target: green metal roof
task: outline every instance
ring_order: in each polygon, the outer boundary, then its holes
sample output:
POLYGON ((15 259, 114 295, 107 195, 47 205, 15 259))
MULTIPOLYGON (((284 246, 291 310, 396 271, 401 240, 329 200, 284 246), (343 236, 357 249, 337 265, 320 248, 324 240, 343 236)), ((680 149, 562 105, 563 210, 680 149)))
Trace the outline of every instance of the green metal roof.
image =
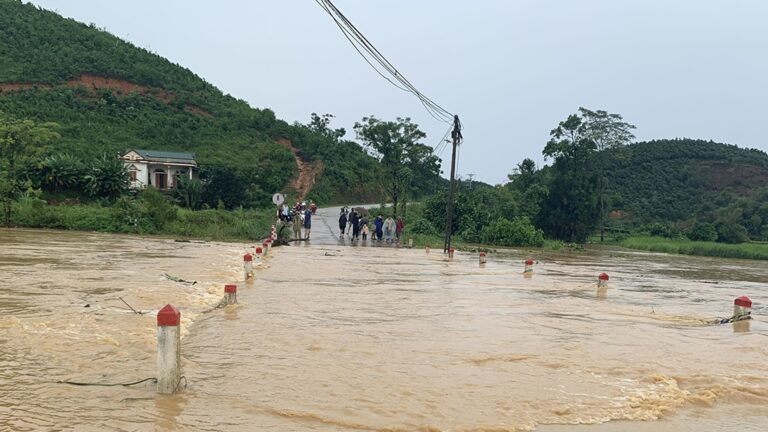
POLYGON ((139 149, 133 151, 135 151, 145 159, 166 159, 185 160, 194 161, 194 153, 178 152, 159 151, 151 150, 137 150, 139 149))

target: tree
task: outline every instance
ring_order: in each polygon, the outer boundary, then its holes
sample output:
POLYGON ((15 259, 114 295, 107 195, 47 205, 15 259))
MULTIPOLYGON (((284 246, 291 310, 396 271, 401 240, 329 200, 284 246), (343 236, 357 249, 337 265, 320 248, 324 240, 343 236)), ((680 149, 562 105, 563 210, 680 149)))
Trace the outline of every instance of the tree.
POLYGON ((432 149, 418 142, 427 136, 408 118, 398 118, 394 121, 384 121, 371 117, 364 117, 361 122, 356 122, 354 126, 358 139, 362 141, 364 146, 372 155, 378 159, 383 169, 385 178, 384 185, 392 201, 394 214, 398 214, 398 202, 414 189, 413 181, 424 182, 431 178, 439 176, 439 159, 432 153, 432 149))
POLYGON ((440 172, 440 159, 433 153, 433 149, 426 145, 417 143, 413 145, 406 147, 404 164, 406 171, 405 175, 408 183, 407 193, 403 195, 402 206, 402 215, 404 219, 406 215, 406 205, 408 194, 415 195, 422 195, 433 194, 437 190, 440 172))
POLYGON ((31 182, 20 174, 21 168, 31 165, 40 157, 44 145, 60 137, 55 131, 57 125, 53 123, 47 123, 37 124, 30 120, 18 120, 0 115, 0 198, 3 202, 4 220, 5 226, 10 226, 12 204, 25 189, 31 187, 31 182))
POLYGON ((604 241, 605 198, 605 192, 607 181, 605 174, 605 160, 606 154, 605 150, 622 147, 628 144, 635 138, 631 131, 635 126, 623 121, 622 116, 618 114, 610 114, 603 110, 592 111, 580 106, 579 111, 582 117, 584 128, 584 135, 594 143, 597 151, 598 191, 598 200, 600 208, 600 241, 604 241))
POLYGON ((597 188, 597 180, 594 168, 595 143, 587 134, 587 126, 578 115, 573 114, 550 132, 551 138, 543 150, 544 157, 555 159, 552 170, 548 197, 544 200, 540 220, 542 228, 550 235, 563 240, 583 242, 594 228, 598 218, 598 212, 596 192, 597 188))
POLYGON ((111 200, 117 198, 127 191, 129 186, 129 178, 127 169, 125 165, 120 159, 103 154, 102 156, 93 160, 88 174, 84 178, 86 192, 93 198, 106 198, 111 200))

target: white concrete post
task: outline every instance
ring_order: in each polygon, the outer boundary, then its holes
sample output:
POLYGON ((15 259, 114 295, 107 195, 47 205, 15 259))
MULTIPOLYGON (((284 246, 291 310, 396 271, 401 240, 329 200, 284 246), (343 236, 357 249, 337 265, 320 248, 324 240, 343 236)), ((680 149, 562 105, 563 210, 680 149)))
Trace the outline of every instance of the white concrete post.
POLYGON ((255 249, 255 253, 256 263, 262 262, 261 261, 263 253, 263 248, 257 246, 255 249))
POLYGON ((225 293, 224 298, 225 304, 229 305, 237 303, 237 285, 231 284, 227 284, 224 288, 225 293))
POLYGON ((161 394, 173 394, 178 387, 181 377, 180 311, 172 305, 168 304, 157 313, 157 366, 158 370, 157 381, 157 392, 161 394))
POLYGON ((430 252, 430 247, 431 246, 427 245, 425 247, 425 251, 428 255, 430 252))
POLYGON ((483 265, 484 264, 486 263, 486 253, 484 252, 480 252, 479 255, 479 264, 483 265))
POLYGON ((253 269, 252 256, 248 253, 247 253, 243 256, 244 274, 244 280, 246 281, 254 276, 253 269))
POLYGON ((598 287, 606 287, 609 280, 609 276, 608 274, 603 272, 598 275, 598 287))
POLYGON ((409 238, 408 243, 408 247, 411 248, 413 247, 413 238, 411 238, 413 237, 409 238))
POLYGON ((532 259, 527 259, 525 262, 524 273, 529 273, 533 272, 533 268, 534 262, 532 259))

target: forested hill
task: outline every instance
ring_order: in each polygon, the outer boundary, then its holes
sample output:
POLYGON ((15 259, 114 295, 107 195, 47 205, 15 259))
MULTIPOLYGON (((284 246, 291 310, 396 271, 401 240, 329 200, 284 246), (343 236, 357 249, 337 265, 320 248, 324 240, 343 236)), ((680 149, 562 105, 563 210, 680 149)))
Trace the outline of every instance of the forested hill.
POLYGON ((660 222, 674 222, 695 219, 717 220, 716 212, 729 208, 738 208, 742 224, 746 226, 759 209, 750 207, 750 203, 760 202, 757 198, 768 191, 768 155, 761 151, 707 141, 686 139, 675 139, 635 143, 624 148, 609 150, 607 170, 610 208, 615 210, 611 215, 615 218, 624 218, 635 223, 660 222))
POLYGON ((298 173, 294 157, 283 138, 288 138, 304 160, 322 160, 323 168, 310 195, 321 200, 362 199, 377 195, 379 188, 376 181, 377 163, 356 144, 341 140, 338 135, 302 125, 291 125, 278 119, 270 109, 253 109, 245 102, 224 94, 189 70, 101 30, 15 0, 0 0, 0 112, 18 118, 59 123, 62 138, 48 151, 85 158, 103 154, 111 156, 131 148, 194 152, 201 167, 201 174, 208 177, 214 193, 229 207, 265 203, 274 191, 283 190, 298 173))

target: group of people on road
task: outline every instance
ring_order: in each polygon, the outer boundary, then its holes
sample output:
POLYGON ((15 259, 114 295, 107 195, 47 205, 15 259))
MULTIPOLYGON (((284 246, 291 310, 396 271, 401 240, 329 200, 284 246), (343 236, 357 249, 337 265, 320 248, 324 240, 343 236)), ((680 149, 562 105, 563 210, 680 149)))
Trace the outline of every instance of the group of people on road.
POLYGON ((339 219, 340 238, 343 238, 345 234, 350 236, 352 241, 358 241, 361 236, 363 241, 367 241, 369 233, 371 236, 371 240, 379 242, 383 241, 389 244, 399 243, 405 226, 403 219, 399 216, 394 220, 391 215, 384 219, 379 213, 372 223, 369 220, 367 211, 364 209, 350 209, 343 207, 340 212, 339 219))
POLYGON ((293 239, 309 239, 310 237, 312 222, 312 217, 317 210, 317 205, 312 201, 308 204, 304 201, 295 203, 294 208, 289 208, 288 205, 284 204, 278 208, 278 218, 283 224, 292 226, 293 232, 293 239), (304 230, 304 234, 302 238, 302 227, 304 230))

